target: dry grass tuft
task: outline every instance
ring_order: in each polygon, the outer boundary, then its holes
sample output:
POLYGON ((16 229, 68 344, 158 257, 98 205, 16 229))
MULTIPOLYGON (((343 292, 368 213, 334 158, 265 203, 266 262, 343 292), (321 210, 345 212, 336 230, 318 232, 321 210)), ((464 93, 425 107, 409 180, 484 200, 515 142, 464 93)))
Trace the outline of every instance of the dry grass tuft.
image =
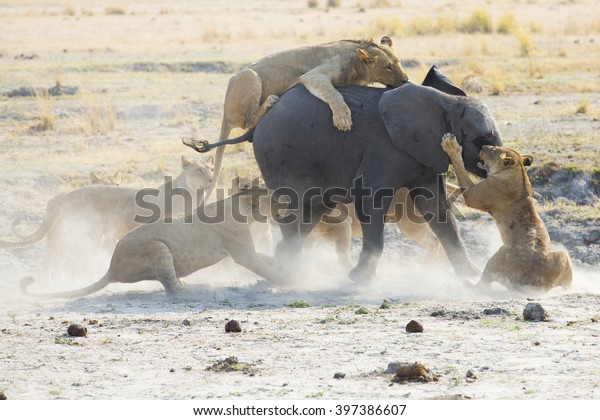
POLYGON ((38 114, 39 121, 30 127, 32 130, 41 131, 46 131, 54 129, 55 123, 55 117, 53 113, 53 102, 47 90, 36 90, 36 99, 38 114))
POLYGON ((63 10, 63 14, 69 16, 75 16, 76 12, 76 11, 73 5, 69 4, 65 5, 63 10))
POLYGON ((114 129, 116 124, 116 113, 111 100, 107 98, 102 98, 88 91, 82 91, 82 96, 84 100, 84 110, 83 131, 88 135, 106 134, 114 129))
POLYGON ((336 8, 341 6, 341 0, 327 0, 327 6, 332 8, 336 8))
POLYGON ((490 85, 492 95, 504 95, 506 92, 506 85, 504 79, 505 75, 501 70, 494 68, 487 73, 486 78, 490 85))
POLYGON ((497 25, 497 32, 505 34, 513 33, 518 27, 518 23, 516 15, 511 11, 505 11, 501 17, 497 25))
POLYGON ((120 6, 110 6, 105 9, 105 13, 108 15, 125 15, 126 13, 124 7, 120 6))
POLYGON ((385 18, 381 17, 377 17, 372 23, 374 33, 375 32, 384 33, 390 36, 405 35, 405 28, 401 21, 396 17, 389 17, 385 18))
POLYGON ((461 32, 474 33, 489 33, 493 32, 493 27, 492 18, 489 12, 482 9, 475 9, 467 19, 460 27, 461 32))
POLYGON ((318 0, 307 0, 307 7, 310 8, 318 8, 319 6, 318 0))
POLYGON ((583 98, 577 107, 576 112, 578 114, 587 114, 589 111, 589 101, 587 98, 583 98))

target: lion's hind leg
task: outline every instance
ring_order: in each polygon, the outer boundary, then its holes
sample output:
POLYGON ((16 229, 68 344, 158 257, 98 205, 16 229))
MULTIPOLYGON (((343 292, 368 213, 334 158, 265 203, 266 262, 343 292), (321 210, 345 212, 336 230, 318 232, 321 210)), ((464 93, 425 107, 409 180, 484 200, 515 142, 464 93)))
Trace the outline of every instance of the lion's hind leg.
POLYGON ((497 282, 508 288, 511 288, 511 281, 514 277, 515 273, 512 271, 514 267, 514 262, 511 261, 515 253, 513 249, 503 245, 488 261, 482 274, 481 279, 477 286, 479 288, 485 289, 490 287, 493 282, 497 282))
POLYGON ((243 69, 236 75, 230 79, 225 98, 224 107, 224 119, 230 127, 237 127, 248 129, 255 127, 270 107, 274 105, 278 98, 276 95, 270 95, 261 103, 263 91, 263 86, 261 78, 254 70, 248 69, 243 69))
POLYGON ((561 286, 566 287, 570 287, 572 283, 573 271, 571 262, 567 253, 563 251, 556 252, 553 252, 548 255, 548 281, 544 286, 545 290, 550 290, 551 288, 561 286))

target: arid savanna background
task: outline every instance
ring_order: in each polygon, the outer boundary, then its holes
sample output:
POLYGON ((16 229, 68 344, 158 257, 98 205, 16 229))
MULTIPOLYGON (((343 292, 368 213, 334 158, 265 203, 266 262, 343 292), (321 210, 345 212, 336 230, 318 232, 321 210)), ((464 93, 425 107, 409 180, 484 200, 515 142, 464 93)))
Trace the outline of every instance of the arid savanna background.
MULTIPOLYGON (((144 1, 0 0, 0 237, 10 238, 12 220, 21 217, 20 232, 32 232, 41 223, 48 199, 89 184, 89 172, 104 176, 121 172, 123 186, 153 187, 181 171, 180 158, 205 159, 180 143, 183 137, 217 140, 222 114, 222 106, 228 79, 244 65, 280 50, 343 39, 391 37, 409 79, 419 84, 433 63, 470 94, 484 100, 497 120, 506 145, 535 157, 529 172, 538 208, 556 248, 568 250, 576 270, 572 289, 525 295, 498 289, 496 296, 481 295, 464 285, 443 259, 436 264, 423 263, 424 251, 390 225, 386 229, 386 249, 374 284, 356 289, 338 264, 331 243, 318 243, 316 253, 306 253, 305 281, 283 291, 228 261, 188 277, 189 295, 168 297, 157 282, 112 286, 87 298, 52 301, 27 299, 19 293, 18 282, 24 275, 39 278, 38 288, 71 289, 83 284, 43 283, 44 242, 28 248, 0 251, 0 388, 8 399, 245 399, 395 399, 422 398, 525 399, 599 399, 600 309, 600 4, 593 0, 424 1, 410 0, 348 0, 144 1), (389 363, 419 361, 439 377, 436 382, 392 385, 389 363), (549 322, 524 322, 522 310, 530 298, 548 310, 549 322), (66 336, 70 322, 87 326, 88 338, 66 336), (404 326, 413 319, 423 323, 424 334, 408 334, 404 326), (223 327, 230 318, 241 322, 242 333, 226 334, 223 327)), ((458 204, 457 215, 465 243, 479 269, 502 243, 490 217, 458 204)), ((229 147, 224 164, 223 184, 236 174, 258 175, 250 144, 229 147)), ((360 251, 360 239, 353 239, 353 257, 360 251)))

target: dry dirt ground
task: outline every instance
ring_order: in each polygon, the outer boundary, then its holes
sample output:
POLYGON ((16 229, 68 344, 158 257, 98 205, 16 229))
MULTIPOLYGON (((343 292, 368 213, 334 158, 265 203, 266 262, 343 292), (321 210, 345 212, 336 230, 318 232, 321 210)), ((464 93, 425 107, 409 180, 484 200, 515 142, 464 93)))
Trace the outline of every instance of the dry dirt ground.
MULTIPOLYGON (((165 175, 178 173, 179 156, 197 157, 179 142, 184 135, 215 139, 219 128, 222 101, 229 76, 242 65, 281 49, 347 38, 392 36, 409 76, 418 83, 433 63, 489 105, 509 146, 534 155, 537 169, 558 168, 553 173, 539 172, 539 204, 556 246, 568 249, 575 264, 574 288, 536 295, 516 295, 498 288, 493 296, 478 295, 442 261, 437 267, 423 264, 423 251, 388 225, 385 251, 376 282, 367 288, 355 288, 338 265, 330 247, 323 245, 298 274, 302 280, 287 291, 275 288, 228 262, 188 277, 189 294, 175 298, 166 296, 157 283, 111 287, 87 298, 48 302, 23 298, 17 287, 19 279, 30 274, 41 280, 45 243, 26 249, 0 251, 0 387, 9 399, 230 399, 351 399, 430 398, 460 395, 477 399, 597 399, 600 395, 599 357, 600 313, 599 151, 600 75, 600 5, 593 0, 481 2, 422 1, 341 0, 339 7, 308 7, 308 1, 177 1, 111 2, 97 7, 65 0, 0 1, 0 237, 9 237, 9 223, 17 217, 30 217, 21 229, 32 231, 41 222, 48 199, 86 184, 89 171, 107 174, 122 171, 123 185, 156 186, 165 175), (435 382, 391 385, 388 363, 420 361, 440 378, 435 382), (524 322, 521 312, 530 298, 543 305, 551 317, 548 322, 524 322), (58 84, 79 89, 77 94, 22 96, 33 88, 50 88, 58 84), (493 30, 470 32, 466 29, 472 17, 485 27, 486 16, 489 12, 493 30), (88 338, 66 336, 70 322, 87 326, 88 338), (424 334, 408 334, 403 328, 412 319, 422 322, 424 334), (241 323, 242 333, 225 334, 224 325, 233 318, 241 323), (238 363, 226 367, 221 361, 235 356, 238 363)), ((500 238, 490 218, 462 208, 461 231, 474 262, 480 269, 499 246, 500 238)), ((257 173, 249 145, 230 149, 224 175, 257 173)), ((354 240, 353 256, 360 250, 360 240, 354 240)), ((70 288, 76 284, 57 284, 53 287, 70 288)))

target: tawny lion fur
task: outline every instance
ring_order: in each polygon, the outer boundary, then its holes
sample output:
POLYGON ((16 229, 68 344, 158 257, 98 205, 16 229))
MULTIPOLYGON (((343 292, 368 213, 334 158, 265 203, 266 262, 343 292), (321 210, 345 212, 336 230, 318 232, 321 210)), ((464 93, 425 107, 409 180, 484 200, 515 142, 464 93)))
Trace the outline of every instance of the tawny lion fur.
POLYGON ((479 166, 487 170, 488 177, 476 184, 470 179, 462 159, 462 148, 453 135, 449 133, 443 136, 442 147, 449 156, 457 176, 467 206, 489 213, 494 219, 500 231, 503 245, 489 260, 482 275, 480 284, 484 286, 496 281, 510 288, 530 288, 541 289, 546 291, 558 286, 570 286, 572 282, 572 266, 567 253, 562 251, 552 253, 550 237, 535 208, 531 185, 524 167, 532 164, 533 158, 528 155, 521 155, 514 150, 503 147, 484 146, 479 154, 482 161, 479 166))
MULTIPOLYGON (((0 249, 29 247, 45 239, 47 251, 44 267, 49 283, 64 276, 63 265, 73 265, 74 258, 68 258, 69 254, 76 253, 76 260, 82 272, 94 272, 97 254, 100 249, 110 253, 119 239, 140 224, 134 220, 137 215, 148 211, 140 209, 136 203, 138 188, 107 185, 91 185, 52 198, 47 205, 44 220, 37 230, 29 235, 18 234, 14 229, 20 220, 13 221, 11 225, 19 241, 0 239, 0 249), (82 239, 76 239, 84 236, 89 241, 81 243, 82 239), (75 240, 77 249, 72 248, 75 240)), ((181 156, 182 172, 172 182, 173 189, 180 188, 190 191, 194 199, 198 190, 209 188, 212 177, 213 167, 212 158, 205 162, 195 163, 181 156)), ((165 209, 165 185, 161 185, 156 191, 156 196, 144 199, 147 202, 153 202, 164 217, 165 209)), ((174 208, 173 213, 183 212, 183 209, 174 208)), ((191 202, 190 210, 194 208, 191 202)))
POLYGON ((169 294, 183 290, 181 278, 189 275, 201 269, 215 264, 229 256, 236 262, 269 281, 276 283, 282 277, 271 263, 271 258, 256 252, 250 230, 251 216, 246 223, 236 215, 249 216, 259 205, 259 196, 252 196, 253 190, 249 188, 241 195, 235 195, 227 199, 200 207, 204 215, 212 217, 218 214, 224 216, 219 222, 202 220, 196 213, 175 218, 168 222, 162 219, 154 223, 141 225, 124 236, 118 243, 112 256, 109 269, 101 279, 87 287, 73 291, 49 293, 31 293, 27 287, 33 283, 33 279, 29 277, 22 279, 20 284, 22 292, 29 296, 39 298, 71 298, 84 296, 97 292, 112 283, 133 283, 145 280, 158 280, 169 294))
MULTIPOLYGON (((231 78, 228 85, 224 102, 224 111, 219 140, 226 140, 233 128, 251 129, 256 126, 268 109, 274 105, 280 95, 300 82, 315 96, 327 103, 332 109, 334 126, 343 131, 349 131, 352 125, 351 112, 341 94, 334 88, 352 85, 365 85, 376 82, 396 87, 406 82, 408 78, 401 67, 400 61, 392 47, 392 43, 389 37, 383 37, 380 44, 364 40, 344 40, 336 42, 299 48, 272 54, 249 65, 231 78)), ((217 182, 224 153, 224 145, 217 149, 215 164, 215 176, 208 195, 212 192, 217 182)))

